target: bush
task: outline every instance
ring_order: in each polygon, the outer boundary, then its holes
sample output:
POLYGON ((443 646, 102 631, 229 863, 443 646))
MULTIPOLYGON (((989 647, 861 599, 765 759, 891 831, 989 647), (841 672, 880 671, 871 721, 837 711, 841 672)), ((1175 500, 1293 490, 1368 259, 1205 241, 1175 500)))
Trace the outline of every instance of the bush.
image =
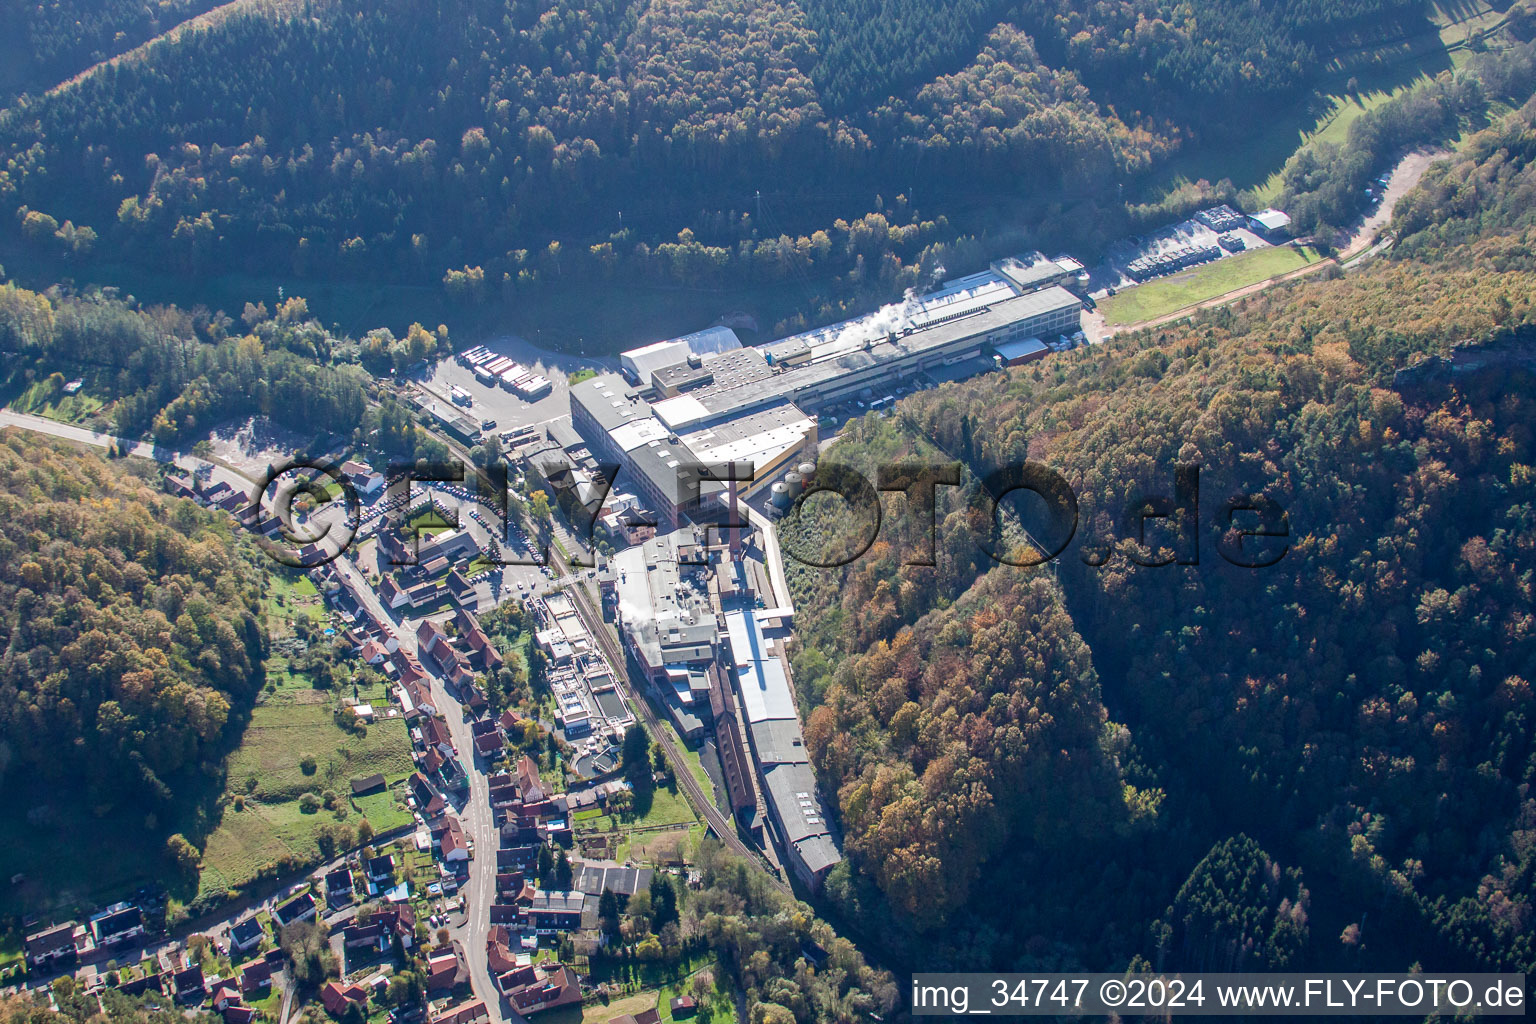
POLYGON ((299 800, 299 807, 302 813, 310 814, 314 814, 321 808, 322 804, 320 798, 313 793, 304 793, 299 800))
POLYGON ((317 762, 314 754, 305 754, 300 758, 299 765, 302 772, 306 775, 314 775, 317 769, 317 762))

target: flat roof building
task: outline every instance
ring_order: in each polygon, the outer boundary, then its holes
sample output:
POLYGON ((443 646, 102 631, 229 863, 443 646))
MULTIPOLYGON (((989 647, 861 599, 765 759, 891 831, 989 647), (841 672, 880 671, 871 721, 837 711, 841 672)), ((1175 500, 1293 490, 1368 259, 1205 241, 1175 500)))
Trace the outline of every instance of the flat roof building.
POLYGON ((1014 339, 994 345, 994 350, 1007 366, 1016 366, 1042 358, 1050 351, 1048 346, 1037 337, 1014 339))
POLYGON ((808 763, 759 766, 766 800, 771 818, 785 848, 791 868, 806 887, 813 890, 819 888, 826 875, 842 858, 830 828, 825 808, 817 793, 814 773, 808 763))
POLYGON ((816 788, 815 775, 808 758, 788 678, 782 661, 768 649, 756 609, 735 609, 725 614, 730 647, 730 660, 767 810, 792 868, 805 886, 814 890, 841 857, 816 788))
POLYGON ((654 680, 663 679, 669 669, 692 665, 703 665, 713 660, 719 631, 708 597, 703 567, 684 563, 679 551, 698 545, 693 528, 687 527, 668 534, 659 534, 639 546, 627 548, 614 554, 612 570, 616 576, 617 614, 626 639, 639 663, 654 680))
POLYGON ((717 326, 665 341, 657 342, 621 353, 620 367, 635 385, 650 386, 652 374, 655 370, 686 361, 689 355, 703 356, 742 348, 740 340, 731 328, 717 326))
POLYGON ((1077 282, 1085 272, 1083 264, 1077 260, 1066 256, 1049 259, 1041 252, 1033 251, 994 262, 991 266, 992 271, 1009 281, 1023 294, 1053 286, 1077 282))
POLYGON ((683 435, 785 400, 803 409, 814 409, 853 397, 863 391, 883 390, 927 370, 980 355, 983 347, 1018 338, 1071 333, 1080 328, 1081 299, 1057 285, 1019 296, 1008 283, 991 275, 973 275, 968 288, 947 292, 948 300, 885 308, 880 313, 773 343, 762 350, 770 365, 787 367, 771 376, 733 387, 706 386, 663 399, 651 406, 654 416, 672 431, 683 435))

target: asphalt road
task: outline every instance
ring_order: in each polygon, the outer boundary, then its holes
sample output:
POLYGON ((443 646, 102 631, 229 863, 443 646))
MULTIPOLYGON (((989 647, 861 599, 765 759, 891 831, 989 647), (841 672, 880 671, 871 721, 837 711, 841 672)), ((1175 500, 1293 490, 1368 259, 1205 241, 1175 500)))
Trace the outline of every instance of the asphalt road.
POLYGON ((174 466, 188 472, 206 470, 212 473, 214 479, 224 481, 237 490, 248 493, 255 482, 227 466, 209 461, 189 453, 142 442, 137 442, 81 427, 7 409, 0 409, 0 428, 11 426, 101 448, 126 446, 130 454, 174 466))
MULTIPOLYGON (((499 846, 499 834, 491 813, 488 795, 488 776, 483 762, 474 752, 470 722, 429 658, 419 658, 431 681, 436 706, 442 712, 469 783, 469 793, 458 809, 461 823, 475 847, 469 864, 468 881, 459 891, 465 898, 463 919, 450 927, 450 934, 463 945, 470 969, 472 986, 476 997, 484 1000, 497 1024, 508 1019, 508 1013, 489 978, 486 945, 489 928, 489 908, 495 896, 495 852, 499 846)), ((415 630, 382 606, 382 602, 347 555, 338 557, 332 564, 380 621, 396 623, 394 631, 401 648, 413 654, 419 654, 415 630)))
MULTIPOLYGON (((613 675, 652 735, 661 746, 679 784, 696 811, 703 816, 711 829, 728 848, 759 868, 775 887, 787 894, 794 895, 788 884, 770 870, 758 854, 740 839, 733 824, 717 809, 699 785, 668 730, 663 728, 644 696, 635 691, 628 674, 626 661, 598 613, 593 609, 585 586, 579 584, 566 588, 583 622, 596 639, 613 675)), ((575 571, 551 544, 550 557, 558 577, 570 578, 575 571)), ((462 459, 469 461, 468 451, 464 446, 443 434, 428 430, 462 459)))

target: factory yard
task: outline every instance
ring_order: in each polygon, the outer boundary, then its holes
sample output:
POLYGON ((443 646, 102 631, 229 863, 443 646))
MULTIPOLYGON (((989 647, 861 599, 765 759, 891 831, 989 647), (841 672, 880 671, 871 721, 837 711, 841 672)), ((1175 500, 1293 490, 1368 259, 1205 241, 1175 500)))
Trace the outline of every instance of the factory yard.
POLYGON ((496 432, 541 425, 569 415, 568 375, 597 368, 612 368, 616 360, 547 352, 515 337, 506 337, 485 343, 482 347, 514 360, 531 371, 542 374, 552 385, 551 393, 531 402, 501 387, 482 383, 471 368, 451 359, 438 361, 420 383, 438 404, 457 409, 477 421, 494 420, 496 432), (468 407, 452 405, 451 390, 456 386, 472 396, 472 404, 468 407))
POLYGON ((1264 247, 1236 254, 1203 266, 1121 291, 1098 303, 1106 325, 1112 328, 1146 323, 1189 307, 1315 264, 1324 258, 1315 248, 1286 245, 1264 247))

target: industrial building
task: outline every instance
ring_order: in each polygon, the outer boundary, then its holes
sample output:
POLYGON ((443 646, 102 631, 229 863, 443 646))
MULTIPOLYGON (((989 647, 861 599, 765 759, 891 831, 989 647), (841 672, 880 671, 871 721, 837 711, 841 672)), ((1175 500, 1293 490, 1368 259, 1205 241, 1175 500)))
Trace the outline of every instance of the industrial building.
POLYGON ((621 371, 636 385, 649 386, 652 374, 655 370, 685 362, 689 356, 704 356, 743 348, 740 340, 731 328, 713 327, 674 339, 658 342, 621 353, 620 358, 621 371))
POLYGON ((631 488, 666 527, 677 524, 679 515, 724 489, 720 483, 702 480, 699 465, 751 464, 754 470, 747 497, 814 452, 818 441, 816 412, 855 398, 869 399, 921 377, 1000 353, 999 346, 1032 359, 1034 346, 1014 343, 1076 332, 1080 325, 1081 300, 1061 284, 1081 281, 1082 265, 1069 258, 1031 253, 997 262, 990 270, 953 280, 862 317, 788 337, 759 348, 743 348, 733 331, 720 327, 623 353, 624 375, 604 374, 571 388, 571 422, 598 461, 617 464, 629 475, 631 488))
POLYGON ((841 858, 806 752, 784 661, 770 651, 760 621, 774 612, 743 608, 725 612, 731 666, 767 812, 790 866, 804 885, 815 890, 841 858))
POLYGON ((617 552, 612 559, 618 624, 629 651, 657 692, 679 732, 688 739, 701 736, 710 717, 709 668, 715 659, 720 630, 708 594, 708 567, 699 556, 699 545, 693 528, 686 527, 617 552))
POLYGON ((786 400, 773 401, 741 417, 696 428, 683 437, 654 415, 656 408, 642 398, 638 390, 616 374, 604 374, 572 388, 570 395, 572 422, 599 463, 618 464, 624 477, 618 485, 633 490, 664 526, 676 526, 680 515, 723 489, 725 484, 704 479, 701 467, 732 464, 753 466, 752 482, 743 485, 743 495, 768 485, 775 473, 815 450, 818 435, 815 421, 786 400))
POLYGON ((673 432, 687 432, 740 416, 772 403, 787 401, 804 410, 815 411, 857 396, 888 390, 929 370, 979 356, 986 347, 1015 338, 1073 333, 1079 328, 1082 300, 1058 285, 1021 295, 1007 280, 987 272, 953 282, 942 291, 882 310, 870 316, 786 338, 760 349, 773 374, 727 386, 711 384, 658 400, 652 407, 654 416, 673 432))
POLYGON ((424 390, 411 393, 410 400, 418 409, 435 419, 439 426, 461 443, 472 445, 478 443, 481 431, 479 422, 473 418, 464 414, 452 405, 443 403, 424 390))
POLYGON ((1250 215, 1248 219, 1251 229, 1257 234, 1269 241, 1279 241, 1289 237, 1291 218, 1285 213, 1277 209, 1269 208, 1250 215))
POLYGON ((1022 294, 1054 286, 1087 285, 1088 277, 1084 264, 1074 258, 1064 255, 1049 260, 1041 252, 1035 251, 993 262, 990 267, 993 273, 1009 281, 1022 294))
POLYGON ((1037 337, 1005 341, 994 346, 996 354, 1006 366, 1018 366, 1044 357, 1051 349, 1037 337))

